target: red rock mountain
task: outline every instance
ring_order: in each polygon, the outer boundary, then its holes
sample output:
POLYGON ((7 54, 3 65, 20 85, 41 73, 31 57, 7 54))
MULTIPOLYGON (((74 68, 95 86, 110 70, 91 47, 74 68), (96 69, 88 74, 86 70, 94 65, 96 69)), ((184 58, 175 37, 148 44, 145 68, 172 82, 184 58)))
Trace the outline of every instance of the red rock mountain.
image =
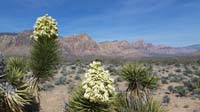
MULTIPOLYGON (((197 51, 196 49, 189 48, 185 47, 181 48, 177 48, 166 46, 160 46, 162 45, 157 46, 150 43, 147 43, 142 40, 136 41, 137 42, 119 41, 112 41, 100 42, 98 43, 91 38, 91 37, 86 34, 77 34, 79 35, 74 35, 66 37, 60 38, 59 39, 61 46, 62 55, 65 57, 77 57, 75 58, 82 57, 97 57, 118 58, 133 58, 131 59, 146 57, 155 57, 153 56, 160 57, 164 57, 168 56, 181 55, 197 51)), ((29 51, 31 47, 30 35, 32 34, 32 31, 22 31, 24 32, 16 33, 0 33, 0 52, 2 52, 6 54, 7 55, 29 55, 29 51)))

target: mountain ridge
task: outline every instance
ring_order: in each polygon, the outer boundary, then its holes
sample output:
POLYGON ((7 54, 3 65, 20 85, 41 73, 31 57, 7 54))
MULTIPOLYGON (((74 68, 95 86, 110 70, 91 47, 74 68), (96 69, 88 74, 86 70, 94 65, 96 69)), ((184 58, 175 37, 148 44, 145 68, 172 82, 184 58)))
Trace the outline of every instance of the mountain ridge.
MULTIPOLYGON (((195 46, 193 45, 185 47, 179 47, 179 48, 162 45, 155 45, 151 43, 147 43, 143 40, 139 40, 134 42, 130 42, 126 40, 120 40, 111 41, 97 42, 91 38, 88 34, 84 33, 73 35, 63 37, 58 39, 59 43, 61 44, 61 48, 62 54, 65 57, 78 57, 76 58, 83 57, 96 57, 117 58, 130 58, 132 59, 148 57, 156 57, 154 56, 164 57, 173 56, 186 55, 190 53, 198 51, 198 49, 196 49, 196 46, 200 46, 200 44, 195 46)), ((28 56, 31 46, 30 35, 32 35, 32 30, 27 30, 16 34, 14 33, 9 33, 0 33, 0 51, 6 54, 7 55, 13 55, 28 56)))

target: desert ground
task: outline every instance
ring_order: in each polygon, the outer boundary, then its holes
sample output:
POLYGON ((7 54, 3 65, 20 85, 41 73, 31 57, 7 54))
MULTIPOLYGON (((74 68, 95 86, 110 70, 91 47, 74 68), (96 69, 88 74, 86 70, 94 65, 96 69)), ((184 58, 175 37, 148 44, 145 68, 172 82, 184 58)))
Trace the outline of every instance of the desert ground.
MULTIPOLYGON (((199 68, 197 64, 162 64, 156 63, 152 65, 152 74, 156 76, 160 79, 157 89, 151 92, 154 98, 160 101, 165 108, 170 112, 199 112, 200 108, 200 89, 191 90, 190 85, 199 78, 195 75, 195 71, 199 68)), ((57 72, 56 71, 53 80, 48 81, 41 85, 40 100, 41 100, 40 109, 41 112, 61 112, 65 111, 66 104, 74 88, 80 83, 83 78, 84 80, 84 74, 88 68, 88 64, 63 64, 57 72)), ((115 85, 117 89, 123 91, 127 88, 127 84, 119 75, 119 71, 122 65, 118 64, 104 64, 104 68, 109 71, 112 76, 115 80, 115 85)))

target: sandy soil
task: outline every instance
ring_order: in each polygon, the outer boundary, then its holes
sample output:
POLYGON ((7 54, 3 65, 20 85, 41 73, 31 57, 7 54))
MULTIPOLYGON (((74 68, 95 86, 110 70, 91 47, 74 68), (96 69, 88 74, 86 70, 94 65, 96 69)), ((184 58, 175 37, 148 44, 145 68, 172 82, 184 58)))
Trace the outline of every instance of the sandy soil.
MULTIPOLYGON (((78 83, 77 79, 76 81, 74 80, 75 76, 75 74, 69 74, 71 75, 67 75, 67 80, 71 80, 73 81, 69 83, 71 84, 55 86, 55 87, 53 90, 49 91, 41 91, 40 96, 41 94, 41 112, 63 112, 64 110, 65 102, 67 102, 69 97, 69 93, 72 91, 68 88, 73 85, 76 86, 78 83)), ((198 99, 193 99, 189 96, 185 97, 176 97, 176 95, 172 93, 167 95, 170 97, 170 102, 166 107, 169 111, 170 112, 193 112, 193 110, 200 110, 200 100, 198 99), (183 107, 187 105, 188 105, 188 109, 183 107)), ((153 71, 157 73, 158 76, 166 76, 170 73, 174 73, 180 75, 182 75, 182 73, 175 73, 176 67, 169 65, 171 66, 156 66, 152 67, 155 69, 153 71), (168 70, 167 73, 165 70, 163 73, 163 69, 168 70)), ((168 84, 161 84, 154 97, 155 99, 162 100, 163 96, 165 96, 168 91, 168 89, 167 89, 169 85, 177 86, 178 85, 182 85, 179 83, 170 83, 168 84)), ((118 83, 120 91, 121 90, 125 90, 127 86, 127 83, 125 82, 120 82, 118 83)), ((62 76, 62 74, 60 73, 62 70, 61 68, 58 73, 58 74, 55 75, 55 78, 62 76)), ((183 69, 181 66, 181 71, 183 71, 183 69)))

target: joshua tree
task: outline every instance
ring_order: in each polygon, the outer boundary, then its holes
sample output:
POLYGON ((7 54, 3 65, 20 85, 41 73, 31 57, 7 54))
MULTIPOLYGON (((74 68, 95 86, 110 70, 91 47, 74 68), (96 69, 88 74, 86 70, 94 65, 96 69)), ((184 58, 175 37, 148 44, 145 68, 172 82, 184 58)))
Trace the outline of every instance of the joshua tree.
POLYGON ((33 77, 30 81, 31 85, 33 85, 29 88, 32 90, 37 99, 38 97, 38 90, 39 92, 38 84, 39 82, 47 80, 53 76, 53 71, 54 71, 59 60, 59 46, 57 38, 58 38, 57 22, 54 19, 47 15, 44 16, 40 17, 39 17, 36 22, 34 27, 34 31, 32 36, 33 46, 31 52, 31 60, 30 67, 33 73, 33 77))
POLYGON ((90 64, 90 69, 86 72, 85 77, 85 79, 80 86, 80 87, 77 88, 74 93, 73 93, 68 105, 68 111, 71 112, 108 112, 112 108, 110 104, 111 104, 113 96, 114 96, 115 92, 114 92, 115 90, 113 86, 113 80, 110 76, 109 72, 104 70, 104 68, 102 67, 100 62, 94 62, 90 64))

